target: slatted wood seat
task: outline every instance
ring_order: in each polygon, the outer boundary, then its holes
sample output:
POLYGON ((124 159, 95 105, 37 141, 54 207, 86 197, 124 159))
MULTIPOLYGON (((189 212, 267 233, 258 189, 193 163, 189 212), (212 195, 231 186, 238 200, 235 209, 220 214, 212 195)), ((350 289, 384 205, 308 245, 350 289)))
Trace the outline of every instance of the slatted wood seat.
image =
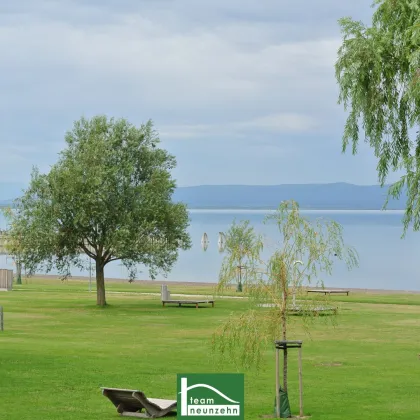
POLYGON ((117 409, 117 412, 122 416, 146 418, 158 418, 163 417, 176 416, 176 410, 177 400, 171 400, 152 398, 147 398, 143 391, 115 388, 111 388, 101 387, 102 394, 110 400, 117 409))

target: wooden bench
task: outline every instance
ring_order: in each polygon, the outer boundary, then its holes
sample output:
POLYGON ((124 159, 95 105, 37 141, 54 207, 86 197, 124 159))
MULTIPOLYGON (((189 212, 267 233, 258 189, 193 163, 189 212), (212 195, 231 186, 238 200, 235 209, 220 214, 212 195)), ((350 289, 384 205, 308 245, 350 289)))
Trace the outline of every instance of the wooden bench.
POLYGON ((165 306, 165 304, 176 304, 180 307, 183 305, 195 305, 198 310, 199 304, 211 304, 213 308, 216 301, 212 300, 183 300, 171 299, 169 290, 167 289, 167 285, 161 285, 161 297, 162 305, 165 306))
POLYGON ((326 295, 329 294, 338 294, 342 293, 347 295, 348 296, 350 291, 348 290, 340 290, 322 289, 310 289, 312 290, 307 290, 307 293, 322 293, 326 295))
POLYGON ((212 300, 175 300, 173 299, 169 300, 162 300, 163 307, 166 304, 178 304, 179 308, 182 305, 195 305, 197 309, 199 306, 197 305, 202 304, 211 304, 213 308, 214 306, 214 301, 212 300))

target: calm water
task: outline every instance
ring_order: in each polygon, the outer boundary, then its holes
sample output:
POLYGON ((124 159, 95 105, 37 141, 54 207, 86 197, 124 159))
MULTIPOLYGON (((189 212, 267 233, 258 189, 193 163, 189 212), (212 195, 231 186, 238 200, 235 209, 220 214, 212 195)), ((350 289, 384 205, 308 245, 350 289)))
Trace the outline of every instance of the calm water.
MULTIPOLYGON (((344 228, 344 236, 345 242, 355 247, 359 253, 360 263, 358 268, 348 271, 343 263, 337 262, 332 276, 323 279, 326 285, 332 287, 379 288, 405 290, 420 290, 420 266, 417 262, 420 254, 420 233, 409 232, 405 239, 401 239, 403 211, 302 211, 308 218, 324 217, 338 221, 344 228)), ((218 232, 226 232, 233 219, 250 221, 258 231, 274 241, 279 239, 275 226, 261 224, 268 211, 261 210, 191 210, 191 224, 189 229, 194 246, 188 251, 181 252, 178 261, 166 280, 173 281, 191 281, 216 282, 223 255, 219 253, 217 244, 218 232), (208 235, 210 243, 206 252, 201 248, 201 237, 205 231, 208 235)), ((127 278, 127 272, 117 261, 106 266, 106 277, 127 278)), ((0 256, 0 268, 14 267, 4 256, 0 256)), ((148 270, 142 267, 142 273, 138 274, 138 279, 148 279, 148 270)), ((73 275, 89 275, 88 271, 82 272, 74 270, 73 275)), ((5 220, 0 215, 0 228, 5 228, 5 220)), ((165 278, 160 275, 157 280, 165 278)))

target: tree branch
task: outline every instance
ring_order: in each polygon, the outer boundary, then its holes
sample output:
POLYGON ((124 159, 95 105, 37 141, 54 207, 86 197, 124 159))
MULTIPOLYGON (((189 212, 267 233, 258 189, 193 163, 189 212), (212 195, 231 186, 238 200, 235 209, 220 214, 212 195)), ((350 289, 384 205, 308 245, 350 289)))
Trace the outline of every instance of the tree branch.
POLYGON ((96 244, 94 245, 92 241, 87 237, 84 238, 93 249, 97 252, 98 250, 96 244))
MULTIPOLYGON (((106 264, 112 261, 112 256, 113 252, 112 249, 107 250, 104 254, 104 258, 105 264, 106 264)), ((119 259, 121 258, 117 258, 113 260, 119 259)))
POLYGON ((82 241, 80 244, 79 242, 79 245, 89 257, 95 260, 96 260, 97 256, 98 255, 93 254, 86 246, 82 241))
POLYGON ((106 259, 106 263, 113 262, 111 261, 116 261, 124 259, 128 259, 124 257, 115 257, 113 258, 109 258, 107 261, 106 259))

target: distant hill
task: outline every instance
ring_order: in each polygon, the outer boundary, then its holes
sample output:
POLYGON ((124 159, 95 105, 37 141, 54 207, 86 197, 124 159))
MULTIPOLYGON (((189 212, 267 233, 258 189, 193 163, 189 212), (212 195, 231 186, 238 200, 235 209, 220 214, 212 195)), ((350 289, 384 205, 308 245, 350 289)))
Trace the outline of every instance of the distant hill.
MULTIPOLYGON (((175 201, 185 202, 189 208, 204 209, 224 208, 271 209, 277 208, 281 201, 293 199, 298 202, 302 209, 333 209, 378 210, 382 209, 386 198, 388 186, 383 188, 377 185, 371 186, 362 186, 344 183, 334 183, 330 184, 289 184, 270 186, 224 185, 211 185, 188 187, 181 187, 176 190, 173 197, 175 201)), ((399 201, 393 200, 389 202, 388 209, 405 209, 406 197, 403 193, 399 201)))
MULTIPOLYGON (((320 209, 377 210, 382 209, 387 193, 388 186, 382 188, 378 185, 364 186, 342 183, 333 183, 329 184, 293 184, 252 186, 246 185, 207 185, 177 188, 173 197, 174 201, 181 201, 187 204, 190 209, 215 209, 219 208, 244 209, 276 209, 281 201, 293 199, 298 202, 302 209, 320 209)), ((21 194, 22 186, 17 184, 0 184, 0 207, 11 205, 13 200, 21 194)), ((391 200, 387 209, 405 209, 406 195, 402 194, 400 200, 391 200)))

